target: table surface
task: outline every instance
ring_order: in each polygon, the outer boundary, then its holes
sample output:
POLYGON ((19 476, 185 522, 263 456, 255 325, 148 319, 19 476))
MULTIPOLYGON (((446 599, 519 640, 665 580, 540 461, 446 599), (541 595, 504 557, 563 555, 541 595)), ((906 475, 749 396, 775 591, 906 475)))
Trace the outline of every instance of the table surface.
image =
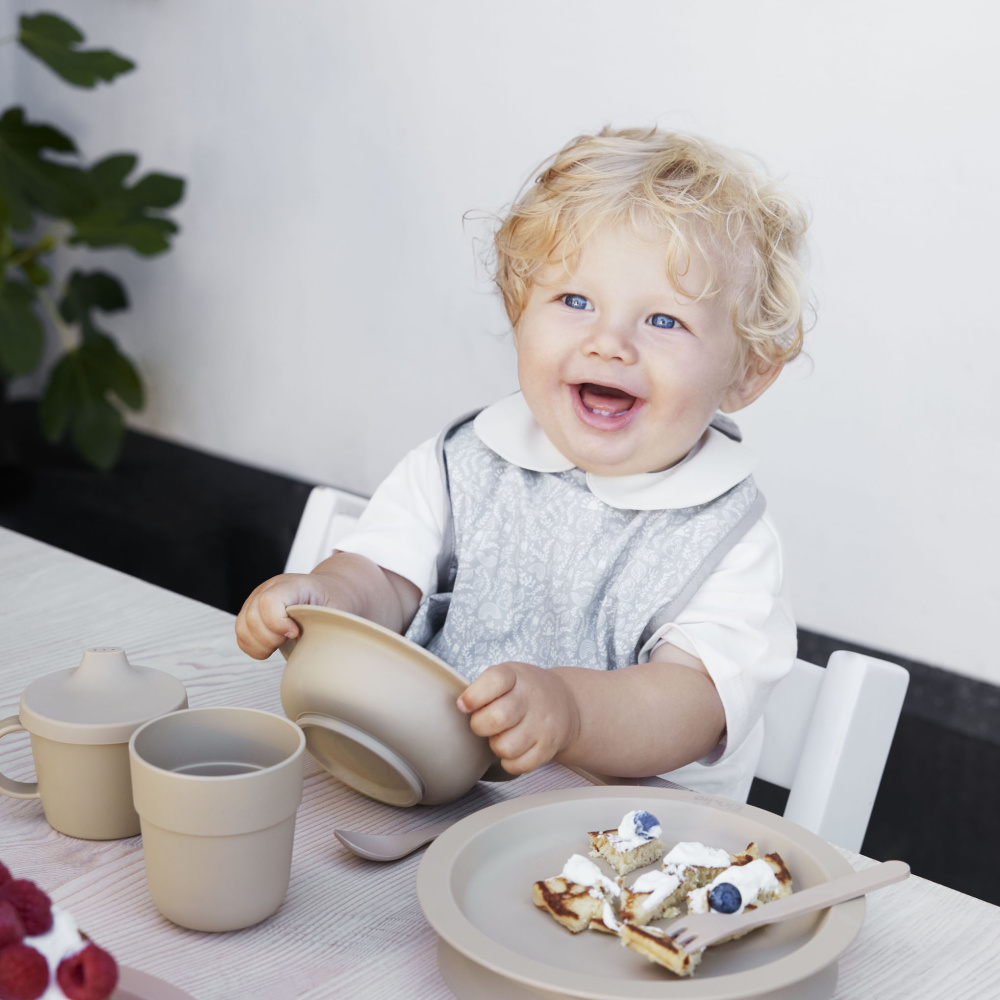
MULTIPOLYGON (((331 778, 307 755, 304 795, 298 816, 289 893, 279 913, 256 927, 229 934, 206 934, 178 928, 160 915, 147 895, 140 838, 95 843, 64 837, 46 825, 39 801, 0 798, 0 857, 18 876, 34 879, 123 964, 176 984, 198 1000, 325 1000, 329 998, 443 1000, 452 996, 437 970, 435 934, 418 906, 413 883, 422 852, 387 866, 365 861, 345 851, 332 835, 333 827, 390 832, 461 816, 489 804, 536 791, 587 786, 586 780, 555 764, 506 784, 481 784, 458 805, 401 810, 369 800, 331 778)), ((134 663, 167 671, 185 683, 192 707, 239 704, 279 713, 280 657, 254 662, 236 647, 232 615, 0 528, 0 718, 16 714, 20 692, 37 676, 76 665, 85 647, 121 645, 134 663)), ((870 896, 865 926, 841 961, 836 998, 996 998, 1000 993, 1000 908, 913 875, 904 882, 870 896)), ((27 737, 18 733, 0 742, 0 770, 19 780, 33 779, 27 737)), ((841 853, 858 869, 874 862, 843 849, 841 853)))

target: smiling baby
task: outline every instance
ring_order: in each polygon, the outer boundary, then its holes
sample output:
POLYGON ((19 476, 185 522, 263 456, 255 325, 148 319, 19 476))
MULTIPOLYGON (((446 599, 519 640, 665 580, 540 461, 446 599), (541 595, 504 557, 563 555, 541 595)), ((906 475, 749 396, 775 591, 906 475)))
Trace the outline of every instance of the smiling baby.
POLYGON ((520 391, 452 424, 407 455, 377 490, 354 531, 312 573, 275 576, 250 594, 237 621, 238 642, 249 655, 264 658, 299 631, 284 609, 298 603, 322 604, 357 614, 403 633, 444 659, 469 680, 457 704, 512 774, 527 772, 552 759, 620 777, 665 774, 691 788, 745 800, 761 747, 763 708, 771 688, 793 665, 797 638, 784 587, 780 541, 752 475, 755 461, 729 416, 758 399, 801 348, 803 215, 799 207, 746 158, 706 140, 656 129, 607 130, 576 138, 548 160, 505 215, 495 237, 496 280, 512 325, 520 391))

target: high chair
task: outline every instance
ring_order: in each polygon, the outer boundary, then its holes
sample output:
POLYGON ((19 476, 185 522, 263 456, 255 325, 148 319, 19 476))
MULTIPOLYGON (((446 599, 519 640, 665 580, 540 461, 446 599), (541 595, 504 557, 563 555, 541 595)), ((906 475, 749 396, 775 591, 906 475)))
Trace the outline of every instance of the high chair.
MULTIPOLYGON (((765 709, 765 738, 756 776, 790 791, 783 816, 841 847, 860 852, 909 681, 909 673, 897 664, 846 650, 834 651, 825 668, 797 659, 790 673, 775 686, 765 709)), ((367 502, 366 498, 330 487, 316 486, 308 498, 285 567, 285 572, 309 572, 355 524, 367 502)))
POLYGON ((765 709, 765 740, 755 776, 790 790, 783 816, 839 846, 860 852, 909 681, 909 673, 897 664, 846 650, 833 651, 825 668, 797 659, 790 673, 775 686, 765 709))
POLYGON ((303 511, 284 569, 284 573, 308 573, 320 562, 331 554, 338 540, 345 536, 353 527, 367 503, 367 498, 332 487, 316 486, 311 491, 303 511))

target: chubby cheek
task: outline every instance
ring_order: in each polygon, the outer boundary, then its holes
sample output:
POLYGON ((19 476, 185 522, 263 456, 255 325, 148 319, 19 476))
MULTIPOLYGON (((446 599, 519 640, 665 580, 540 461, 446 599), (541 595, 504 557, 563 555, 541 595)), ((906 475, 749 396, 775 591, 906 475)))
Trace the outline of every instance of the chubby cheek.
POLYGON ((558 362, 536 343, 522 340, 517 355, 517 372, 520 385, 527 397, 552 394, 558 382, 558 362))
POLYGON ((699 416, 714 414, 733 380, 733 362, 727 353, 720 352, 689 359, 686 364, 679 364, 674 368, 668 381, 669 394, 685 399, 685 409, 693 409, 699 416))

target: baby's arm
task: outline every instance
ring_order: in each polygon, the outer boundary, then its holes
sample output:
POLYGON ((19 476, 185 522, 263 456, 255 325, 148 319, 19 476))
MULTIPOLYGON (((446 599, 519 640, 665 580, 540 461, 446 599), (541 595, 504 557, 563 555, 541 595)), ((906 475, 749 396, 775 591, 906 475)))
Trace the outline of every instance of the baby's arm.
POLYGON ((715 686, 700 660, 665 642, 653 652, 650 662, 611 672, 572 667, 541 668, 525 663, 508 662, 491 667, 462 693, 458 708, 471 714, 470 724, 476 734, 486 736, 507 771, 517 774, 530 771, 551 759, 608 774, 636 777, 666 772, 702 758, 717 746, 725 727, 725 713, 715 686))
POLYGON ((238 645, 251 656, 265 659, 287 639, 298 636, 298 625, 284 613, 287 607, 299 603, 322 605, 353 613, 403 633, 414 616, 424 591, 429 593, 436 582, 436 562, 443 535, 444 489, 432 438, 407 454, 374 493, 353 531, 337 542, 341 548, 307 574, 282 574, 264 582, 250 594, 236 621, 238 645))
POLYGON ((288 639, 298 637, 298 625, 286 614, 286 607, 297 604, 322 605, 358 615, 399 632, 404 631, 412 619, 421 599, 420 589, 403 576, 382 568, 365 556, 344 552, 335 552, 307 574, 281 574, 262 583, 248 597, 236 621, 237 642, 243 651, 258 659, 266 658, 288 639))
POLYGON ((602 773, 634 777, 663 772, 706 757, 714 758, 743 744, 757 723, 773 685, 790 670, 796 651, 796 629, 784 588, 780 539, 766 514, 723 560, 676 619, 651 640, 650 661, 611 672, 560 667, 544 671, 524 663, 499 664, 486 670, 463 694, 459 705, 473 714, 472 725, 491 737, 510 771, 520 773, 554 758, 602 773))

